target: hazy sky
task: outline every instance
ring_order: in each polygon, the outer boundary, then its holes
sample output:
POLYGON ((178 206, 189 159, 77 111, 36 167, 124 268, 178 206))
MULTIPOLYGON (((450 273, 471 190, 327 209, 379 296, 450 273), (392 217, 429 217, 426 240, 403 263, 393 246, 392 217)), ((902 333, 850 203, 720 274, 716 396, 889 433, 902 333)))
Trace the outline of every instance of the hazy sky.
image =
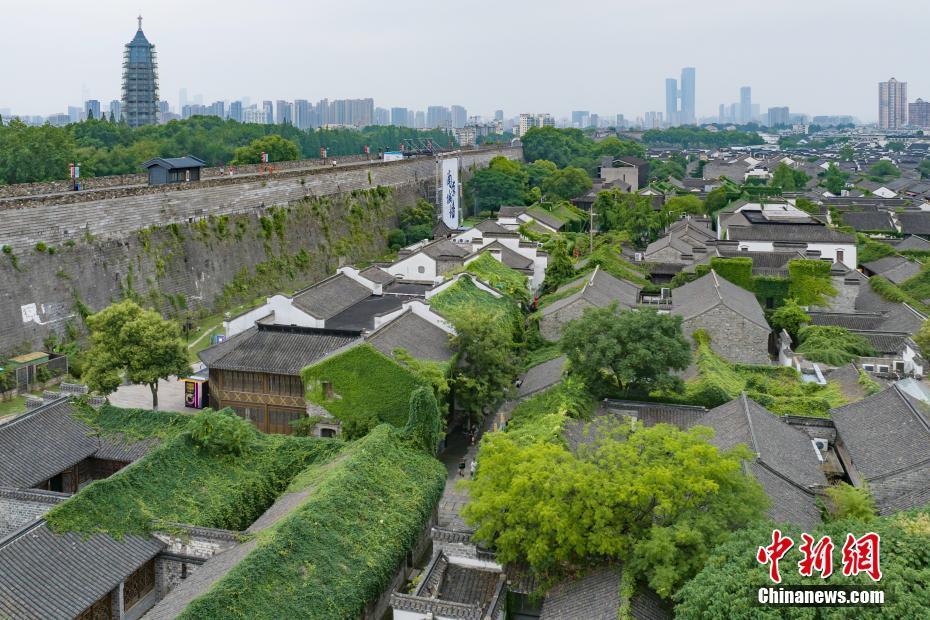
POLYGON ((201 93, 206 104, 218 99, 303 99, 373 97, 378 107, 464 104, 470 114, 487 115, 502 107, 508 117, 526 111, 549 112, 561 118, 575 108, 636 118, 648 110, 664 110, 664 77, 678 77, 682 66, 697 67, 697 115, 716 115, 718 104, 738 101, 738 87, 749 84, 762 107, 788 104, 793 112, 851 114, 868 121, 877 118, 877 82, 892 76, 908 82, 908 99, 930 98, 930 77, 924 52, 930 5, 926 0, 787 0, 764 2, 745 0, 509 0, 454 2, 443 0, 225 0, 221 2, 183 0, 0 0, 0 106, 16 113, 48 115, 92 97, 106 103, 119 96, 122 50, 135 33, 137 12, 144 16, 143 30, 159 54, 160 97, 177 106, 179 89, 186 86, 190 98, 201 93))

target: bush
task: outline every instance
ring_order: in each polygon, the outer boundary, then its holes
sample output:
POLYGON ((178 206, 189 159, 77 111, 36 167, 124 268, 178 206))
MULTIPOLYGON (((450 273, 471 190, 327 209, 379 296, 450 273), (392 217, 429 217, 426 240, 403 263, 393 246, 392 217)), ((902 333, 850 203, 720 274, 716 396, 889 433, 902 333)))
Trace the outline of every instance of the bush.
POLYGON ((387 242, 390 249, 397 250, 406 245, 406 235, 401 229, 395 228, 390 231, 387 238, 387 242))
POLYGON ((201 449, 212 454, 231 454, 240 455, 250 448, 257 432, 251 423, 237 415, 229 409, 218 411, 206 409, 192 419, 189 425, 189 435, 193 442, 201 449))
POLYGON ((867 488, 857 487, 842 482, 837 485, 829 487, 826 491, 827 498, 825 502, 827 517, 833 521, 850 518, 867 521, 877 517, 877 512, 875 503, 867 488))
POLYGON ((35 246, 35 250, 40 253, 45 253, 48 248, 47 244, 43 242, 39 241, 41 242, 37 242, 35 246))
POLYGON ((805 356, 808 360, 837 366, 842 366, 862 356, 875 356, 876 352, 868 341, 864 337, 837 326, 828 326, 810 325, 799 329, 798 336, 801 345, 795 348, 796 352, 805 356))
POLYGON ((410 408, 408 420, 403 433, 413 445, 431 455, 436 455, 442 430, 442 423, 436 399, 431 388, 422 387, 413 391, 410 398, 410 408))

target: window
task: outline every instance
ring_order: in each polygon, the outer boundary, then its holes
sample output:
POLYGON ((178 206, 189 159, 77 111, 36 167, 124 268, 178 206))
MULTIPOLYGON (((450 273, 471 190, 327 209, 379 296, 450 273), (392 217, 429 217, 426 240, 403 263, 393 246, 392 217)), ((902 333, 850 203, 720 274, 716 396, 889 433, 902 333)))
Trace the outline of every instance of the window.
POLYGON ((863 370, 870 372, 874 372, 875 368, 873 364, 863 364, 863 370))
POLYGON ((221 376, 220 387, 226 390, 259 393, 264 393, 263 378, 260 373, 234 371, 223 371, 221 376))
POLYGON ((425 273, 425 267, 423 266, 418 266, 418 273, 422 274, 425 273))
POLYGON ((274 375, 272 374, 267 376, 268 380, 268 393, 278 395, 300 397, 304 395, 303 383, 299 377, 287 375, 274 375))
POLYGON ((294 410, 274 408, 269 407, 268 412, 268 423, 266 429, 261 429, 269 433, 289 434, 293 433, 292 423, 306 416, 305 412, 301 410, 294 410))
POLYGON ((895 371, 903 373, 904 371, 904 361, 895 361, 894 360, 893 365, 895 371))
POLYGON ((839 262, 843 262, 844 260, 844 250, 840 249, 836 249, 836 261, 839 262))
POLYGON ((150 592, 154 589, 155 581, 155 560, 151 559, 133 573, 125 580, 124 587, 124 605, 125 609, 130 609, 150 592))
POLYGON ((888 373, 890 368, 886 365, 878 365, 876 370, 880 373, 888 373))

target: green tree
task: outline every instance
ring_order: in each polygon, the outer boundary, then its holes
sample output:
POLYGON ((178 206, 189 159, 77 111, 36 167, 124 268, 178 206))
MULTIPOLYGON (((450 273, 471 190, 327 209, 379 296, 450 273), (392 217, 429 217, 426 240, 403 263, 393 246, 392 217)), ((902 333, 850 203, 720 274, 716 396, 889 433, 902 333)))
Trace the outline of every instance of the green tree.
POLYGON ((527 187, 524 180, 501 170, 488 167, 477 170, 471 178, 464 184, 464 194, 469 196, 477 212, 488 210, 496 212, 501 206, 525 204, 527 187))
POLYGON ((546 180, 554 173, 558 170, 558 166, 553 162, 545 160, 537 160, 525 167, 528 177, 528 183, 530 187, 541 187, 546 180))
POLYGON ((855 487, 843 482, 825 489, 827 498, 825 504, 830 520, 855 519, 861 521, 870 521, 878 515, 874 500, 866 487, 855 487))
POLYGON ((86 323, 90 332, 91 347, 85 355, 85 365, 82 377, 91 388, 107 395, 119 387, 123 374, 131 382, 145 384, 151 389, 153 409, 158 407, 158 381, 174 375, 185 375, 190 369, 184 344, 180 336, 180 328, 176 322, 163 319, 157 312, 143 309, 133 301, 125 300, 87 317, 86 323))
POLYGON ((922 179, 930 178, 930 159, 925 159, 920 162, 917 168, 920 173, 922 179))
POLYGON ((823 186, 832 194, 839 196, 844 188, 849 177, 849 174, 842 171, 834 163, 830 163, 823 177, 823 186))
POLYGON ((431 455, 436 456, 442 431, 442 422, 438 405, 432 388, 424 386, 416 389, 411 393, 409 415, 404 430, 405 437, 418 448, 425 451, 431 455))
POLYGON ((855 156, 855 152, 852 146, 848 144, 844 144, 839 150, 839 154, 840 160, 845 162, 849 162, 853 160, 855 156))
POLYGON ((595 166, 595 158, 594 153, 595 143, 579 129, 560 129, 550 126, 530 128, 521 138, 525 161, 535 161, 541 159, 553 162, 560 168, 573 165, 589 170, 595 166))
POLYGON ((701 568, 712 546, 725 540, 731 531, 761 518, 768 500, 758 483, 742 472, 750 455, 744 447, 721 453, 707 441, 714 432, 701 426, 683 431, 665 423, 648 428, 626 424, 600 424, 587 431, 594 444, 572 453, 559 442, 526 443, 511 433, 494 433, 484 439, 479 454, 480 470, 476 479, 469 483, 470 501, 463 510, 465 521, 475 526, 475 539, 493 548, 502 563, 526 563, 545 582, 582 567, 619 559, 633 579, 641 579, 666 598, 701 568))
POLYGON ((543 287, 547 293, 556 289, 564 283, 576 276, 576 271, 567 250, 567 246, 563 238, 559 237, 555 241, 549 253, 549 257, 547 265, 543 287))
POLYGON ((708 215, 712 217, 719 211, 724 208, 729 204, 730 200, 726 189, 722 186, 714 189, 709 192, 706 197, 704 203, 705 210, 708 215))
POLYGON ((615 159, 626 156, 636 157, 642 159, 646 156, 644 147, 640 144, 627 140, 622 140, 614 136, 610 136, 596 143, 595 149, 597 156, 605 156, 609 155, 615 159))
POLYGON ((665 160, 654 159, 650 161, 650 167, 649 176, 650 180, 666 181, 671 177, 680 180, 684 178, 686 173, 687 162, 675 157, 665 160))
POLYGON ((887 142, 887 147, 894 152, 899 153, 905 149, 905 145, 901 142, 897 141, 887 142))
POLYGON ((784 163, 779 163, 776 167, 771 180, 771 185, 779 187, 784 191, 793 192, 803 190, 810 178, 807 174, 800 170, 796 170, 784 163))
POLYGON ((662 223, 666 226, 678 220, 684 215, 703 215, 705 207, 704 204, 698 197, 691 195, 686 195, 682 196, 675 196, 667 200, 663 206, 661 214, 662 223))
POLYGON ((901 173, 899 169, 889 160, 880 160, 871 166, 869 169, 870 178, 874 181, 881 182, 894 178, 900 177, 901 173))
POLYGON ((299 160, 299 149, 296 143, 277 135, 270 135, 259 139, 254 140, 247 146, 236 149, 235 157, 231 163, 237 165, 262 163, 261 155, 262 151, 266 153, 270 162, 299 160))
POLYGON ((53 127, 47 124, 40 127, 31 127, 15 118, 6 125, 0 127, 0 182, 11 184, 36 182, 57 179, 66 179, 69 175, 69 164, 75 161, 76 150, 73 138, 64 128, 53 127))
POLYGON ((797 342, 798 332, 802 326, 810 323, 811 318, 798 303, 796 299, 789 298, 785 300, 784 304, 773 312, 769 321, 772 327, 779 333, 783 328, 791 337, 794 342, 797 342))
POLYGON ((925 358, 930 359, 930 320, 928 320, 923 322, 920 328, 913 338, 915 343, 919 346, 925 358))
POLYGON ((212 454, 229 454, 240 455, 249 450, 256 437, 256 430, 253 424, 236 414, 229 408, 218 411, 206 409, 194 417, 188 425, 187 432, 192 441, 201 449, 212 454))
POLYGON ((616 304, 602 308, 587 308, 579 319, 571 321, 564 327, 560 347, 570 360, 570 373, 579 376, 592 391, 599 394, 615 392, 635 392, 645 394, 655 390, 675 390, 681 388, 681 380, 669 371, 686 369, 691 359, 690 347, 681 332, 681 317, 658 313, 652 310, 630 311, 617 311, 616 304))
POLYGON ((930 617, 930 599, 927 595, 927 585, 930 581, 930 560, 926 552, 930 529, 930 516, 925 509, 915 514, 901 513, 883 518, 864 520, 849 519, 825 523, 813 529, 782 525, 782 533, 794 540, 794 545, 780 561, 781 587, 807 586, 817 588, 823 587, 825 581, 817 571, 810 577, 802 577, 796 567, 803 556, 799 549, 805 531, 816 540, 829 535, 837 547, 834 551, 834 573, 827 579, 830 587, 875 585, 867 574, 845 577, 839 569, 840 548, 850 532, 858 536, 875 531, 881 538, 880 563, 883 575, 879 587, 887 593, 884 605, 840 608, 819 607, 754 606, 750 598, 762 584, 774 585, 769 579, 769 566, 761 564, 755 559, 759 547, 771 543, 774 523, 766 522, 734 533, 725 543, 714 549, 701 571, 676 594, 675 620, 724 620, 743 619, 764 620, 797 620, 854 618, 875 620, 930 617))
POLYGON ((623 192, 618 189, 611 189, 599 192, 592 207, 597 215, 599 227, 603 230, 625 231, 638 246, 643 247, 657 238, 659 233, 662 229, 662 221, 660 215, 652 208, 651 197, 623 192))
POLYGON ((543 183, 541 188, 544 194, 548 197, 565 200, 571 199, 586 193, 592 188, 592 180, 585 171, 579 168, 571 167, 566 168, 553 172, 543 183))
POLYGON ((829 364, 835 366, 842 366, 862 356, 876 356, 876 352, 867 339, 844 328, 835 326, 808 325, 799 329, 798 338, 800 345, 796 347, 795 351, 811 361, 829 364))
POLYGON ((486 408, 505 396, 517 372, 515 355, 516 347, 513 337, 513 327, 498 321, 488 321, 486 316, 474 309, 467 309, 458 314, 454 322, 456 334, 450 342, 458 360, 454 370, 452 385, 456 403, 476 421, 481 419, 486 408))

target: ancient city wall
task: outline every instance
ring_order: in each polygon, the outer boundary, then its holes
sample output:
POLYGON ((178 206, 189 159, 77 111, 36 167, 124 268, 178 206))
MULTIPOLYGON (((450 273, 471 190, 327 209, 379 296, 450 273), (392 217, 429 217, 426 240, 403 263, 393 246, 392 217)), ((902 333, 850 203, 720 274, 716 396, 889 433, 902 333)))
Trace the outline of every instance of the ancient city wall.
MULTIPOLYGON (((128 297, 177 317, 229 308, 268 293, 299 288, 331 274, 340 265, 377 258, 385 252, 387 233, 396 226, 399 212, 420 198, 432 200, 435 190, 435 162, 428 158, 394 163, 276 176, 267 179, 146 193, 65 205, 44 204, 0 211, 0 245, 12 248, 0 255, 0 355, 38 348, 51 333, 68 340, 82 329, 82 315, 128 297), (40 240, 55 251, 37 251, 35 246, 40 240)), ((497 154, 520 158, 520 149, 474 152, 463 156, 463 168, 480 167, 497 154)))

